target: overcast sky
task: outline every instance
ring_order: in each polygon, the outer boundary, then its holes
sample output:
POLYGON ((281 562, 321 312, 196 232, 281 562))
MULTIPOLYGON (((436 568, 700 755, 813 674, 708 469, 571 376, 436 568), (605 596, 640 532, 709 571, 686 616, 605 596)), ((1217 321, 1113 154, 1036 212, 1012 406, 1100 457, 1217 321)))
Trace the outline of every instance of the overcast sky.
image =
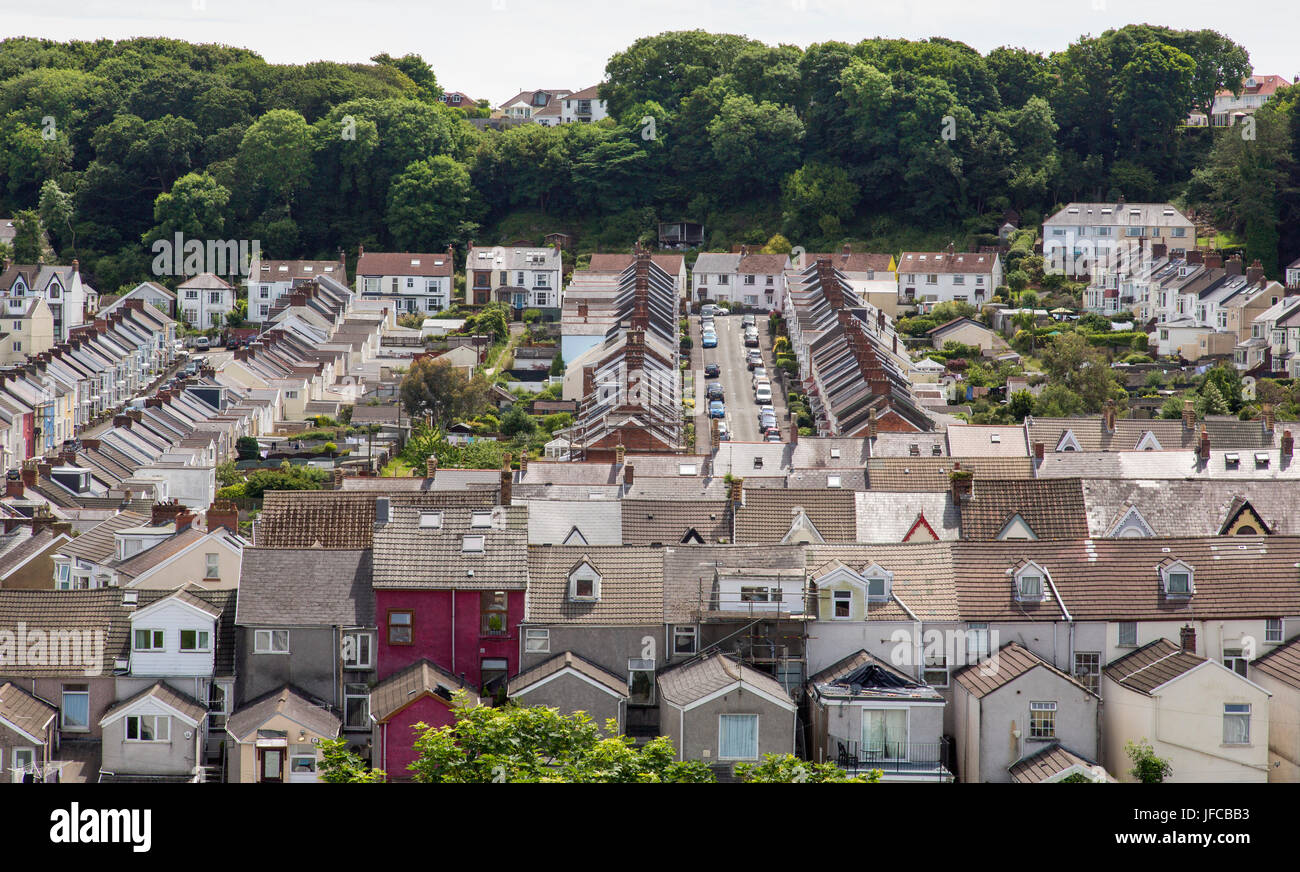
POLYGON ((431 64, 442 87, 499 104, 520 90, 563 87, 576 90, 600 82, 607 58, 642 36, 690 28, 743 34, 768 43, 809 44, 833 39, 849 42, 875 36, 917 39, 938 35, 966 42, 982 52, 1005 44, 1047 52, 1062 49, 1077 37, 1136 22, 1191 29, 1214 28, 1247 47, 1256 71, 1293 77, 1300 69, 1300 58, 1294 49, 1295 0, 1261 0, 1242 7, 1216 0, 1189 0, 1181 4, 1140 0, 693 0, 309 0, 0 0, 0 35, 34 36, 59 40, 159 36, 251 48, 270 62, 295 63, 321 59, 359 63, 384 50, 395 56, 415 51, 431 64))

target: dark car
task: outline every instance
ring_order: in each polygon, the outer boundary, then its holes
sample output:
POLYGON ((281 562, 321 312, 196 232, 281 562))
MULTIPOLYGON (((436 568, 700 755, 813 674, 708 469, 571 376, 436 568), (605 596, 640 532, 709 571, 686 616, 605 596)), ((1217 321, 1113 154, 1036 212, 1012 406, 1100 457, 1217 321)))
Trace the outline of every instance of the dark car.
POLYGON ((720 367, 718 363, 707 363, 704 369, 706 378, 715 378, 720 376, 720 367))
POLYGON ((706 398, 709 400, 721 400, 725 399, 723 386, 719 383, 716 382, 709 385, 706 391, 706 398))

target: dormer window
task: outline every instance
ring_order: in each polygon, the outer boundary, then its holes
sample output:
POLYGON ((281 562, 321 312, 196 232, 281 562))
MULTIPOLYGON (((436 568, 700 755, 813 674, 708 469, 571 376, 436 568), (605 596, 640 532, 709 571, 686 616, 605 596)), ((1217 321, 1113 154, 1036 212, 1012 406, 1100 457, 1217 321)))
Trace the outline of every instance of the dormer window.
POLYGON ((892 573, 877 565, 873 565, 863 573, 863 578, 867 585, 868 601, 873 602, 885 602, 889 600, 892 586, 892 573))
POLYGON ((491 522, 492 512, 481 512, 477 511, 472 513, 471 527, 476 528, 487 528, 491 526, 491 522))
POLYGON ((1194 570, 1190 565, 1177 561, 1161 569, 1165 595, 1175 597, 1190 597, 1194 592, 1194 570))
POLYGON ((851 616, 852 592, 847 590, 838 590, 833 592, 833 619, 847 619, 851 616))
POLYGON ((442 512, 421 512, 420 517, 419 526, 422 528, 442 528, 442 512))
POLYGON ((484 552, 485 536, 465 536, 463 539, 462 553, 480 553, 484 552))
POLYGON ((600 599, 600 585, 601 577, 594 567, 584 559, 581 563, 572 569, 569 575, 569 600, 574 601, 580 601, 594 602, 600 599))
POLYGON ((1060 439, 1056 448, 1056 452, 1065 452, 1072 451, 1076 452, 1081 451, 1079 444, 1071 430, 1067 430, 1060 439))
POLYGON ((1017 600, 1035 602, 1044 600, 1044 595, 1046 572, 1039 566, 1031 562, 1022 567, 1014 574, 1015 590, 1015 596, 1017 600))

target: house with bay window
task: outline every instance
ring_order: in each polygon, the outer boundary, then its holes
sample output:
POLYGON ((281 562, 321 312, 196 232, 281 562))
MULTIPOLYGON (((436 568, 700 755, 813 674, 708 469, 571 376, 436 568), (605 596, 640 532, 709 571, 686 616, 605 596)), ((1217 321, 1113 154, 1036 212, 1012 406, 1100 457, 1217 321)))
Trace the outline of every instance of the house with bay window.
POLYGON ((561 281, 564 274, 560 247, 506 246, 476 246, 471 245, 466 261, 466 303, 471 306, 483 306, 490 302, 499 302, 518 313, 528 309, 539 309, 546 320, 554 320, 559 317, 562 304, 561 281))
POLYGON ((226 317, 235 307, 236 289, 212 273, 202 273, 180 284, 177 290, 177 304, 178 318, 194 329, 202 330, 223 325, 226 317))
POLYGON ((80 274, 78 260, 73 260, 70 266, 47 265, 43 263, 31 264, 14 264, 6 261, 0 273, 0 296, 10 298, 42 298, 48 306, 53 320, 54 342, 67 342, 73 329, 86 323, 87 291, 80 274))
POLYGON ((360 246, 355 279, 355 290, 364 300, 381 300, 393 304, 397 315, 418 314, 432 315, 443 311, 451 306, 454 263, 454 248, 449 245, 446 251, 441 253, 369 252, 360 246))

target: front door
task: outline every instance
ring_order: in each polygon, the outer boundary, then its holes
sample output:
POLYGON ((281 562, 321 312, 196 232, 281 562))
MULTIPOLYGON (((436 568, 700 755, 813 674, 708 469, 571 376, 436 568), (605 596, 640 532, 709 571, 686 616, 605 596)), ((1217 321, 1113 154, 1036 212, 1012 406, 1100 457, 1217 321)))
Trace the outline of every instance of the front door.
POLYGON ((284 780, 283 775, 285 748, 265 748, 259 750, 259 782, 280 783, 284 780))

